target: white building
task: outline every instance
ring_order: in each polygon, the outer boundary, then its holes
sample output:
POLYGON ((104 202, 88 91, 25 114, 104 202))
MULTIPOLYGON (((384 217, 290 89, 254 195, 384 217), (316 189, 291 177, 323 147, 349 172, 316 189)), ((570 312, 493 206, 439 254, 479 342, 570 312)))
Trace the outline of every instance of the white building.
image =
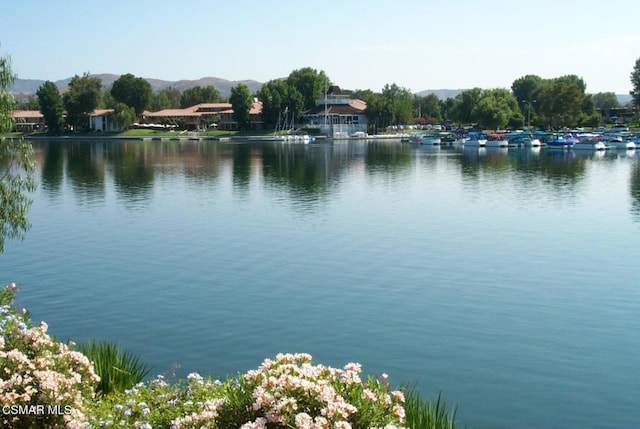
POLYGON ((359 99, 353 99, 346 95, 342 95, 339 87, 334 86, 329 89, 325 98, 316 101, 317 105, 304 113, 301 126, 309 128, 320 128, 320 133, 332 137, 345 137, 359 133, 367 133, 368 123, 365 113, 367 107, 366 102, 359 99))
POLYGON ((89 115, 89 128, 94 131, 111 132, 119 132, 123 129, 118 125, 117 125, 113 119, 113 109, 97 109, 89 115))

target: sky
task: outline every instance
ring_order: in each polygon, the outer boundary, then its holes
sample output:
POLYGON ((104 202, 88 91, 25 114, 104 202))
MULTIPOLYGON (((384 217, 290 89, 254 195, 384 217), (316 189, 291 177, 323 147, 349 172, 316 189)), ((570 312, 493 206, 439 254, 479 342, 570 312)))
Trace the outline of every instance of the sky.
POLYGON ((131 73, 139 77, 174 80, 216 77, 232 80, 252 79, 262 82, 287 76, 291 71, 304 67, 322 70, 341 88, 381 90, 385 85, 394 83, 415 92, 430 89, 509 88, 516 79, 532 73, 546 79, 574 73, 585 80, 588 93, 609 92, 628 94, 631 89, 630 75, 640 54, 640 0, 529 0, 422 0, 366 1, 190 0, 119 0, 99 1, 0 0, 3 21, 0 27, 0 55, 10 55, 14 72, 22 79, 60 80, 85 73, 131 73))

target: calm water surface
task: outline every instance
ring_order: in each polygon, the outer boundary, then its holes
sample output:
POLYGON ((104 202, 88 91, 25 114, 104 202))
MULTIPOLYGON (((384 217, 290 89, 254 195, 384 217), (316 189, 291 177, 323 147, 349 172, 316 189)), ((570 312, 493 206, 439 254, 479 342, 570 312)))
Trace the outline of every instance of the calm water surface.
POLYGON ((459 417, 468 428, 632 428, 640 426, 640 261, 640 158, 633 152, 584 153, 521 149, 498 150, 424 149, 397 142, 349 142, 308 145, 159 141, 96 141, 35 142, 39 184, 29 216, 33 226, 23 242, 9 241, 0 259, 1 281, 20 283, 19 304, 32 310, 34 320, 46 320, 58 338, 116 340, 154 366, 153 374, 171 373, 177 363, 179 376, 194 371, 222 376, 253 368, 279 352, 309 352, 321 364, 340 366, 357 360, 369 374, 389 373, 392 383, 416 382, 427 397, 441 394, 459 407, 459 417))

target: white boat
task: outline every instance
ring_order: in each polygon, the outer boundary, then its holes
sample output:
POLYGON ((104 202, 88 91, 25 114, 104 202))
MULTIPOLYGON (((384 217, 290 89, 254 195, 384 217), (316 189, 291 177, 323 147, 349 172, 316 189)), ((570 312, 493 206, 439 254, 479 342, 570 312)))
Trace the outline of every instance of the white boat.
POLYGON ((422 132, 412 132, 408 138, 408 142, 417 144, 428 145, 438 145, 442 142, 438 135, 429 134, 422 132))
POLYGON ((468 139, 463 142, 464 147, 485 147, 486 145, 487 140, 486 135, 479 133, 469 133, 468 139))
POLYGON ((636 143, 630 140, 626 140, 619 137, 612 137, 610 138, 604 138, 604 142, 607 146, 612 147, 616 149, 625 150, 634 149, 637 147, 636 143))
POLYGON ((426 145, 440 145, 441 143, 441 139, 438 135, 433 135, 425 134, 422 139, 421 144, 426 145))
POLYGON ((356 131, 358 132, 354 132, 349 135, 351 139, 364 139, 368 138, 368 134, 366 132, 360 131, 356 131))
POLYGON ((576 142, 573 146, 573 150, 595 150, 599 151, 604 150, 608 147, 600 140, 591 138, 587 138, 585 139, 581 139, 576 142))
POLYGON ((529 147, 540 147, 542 142, 538 139, 527 135, 518 135, 520 136, 513 137, 509 139, 509 146, 515 146, 520 147, 518 146, 529 147))
POLYGON ((485 146, 488 147, 499 148, 508 147, 509 143, 504 134, 489 134, 485 143, 485 146))

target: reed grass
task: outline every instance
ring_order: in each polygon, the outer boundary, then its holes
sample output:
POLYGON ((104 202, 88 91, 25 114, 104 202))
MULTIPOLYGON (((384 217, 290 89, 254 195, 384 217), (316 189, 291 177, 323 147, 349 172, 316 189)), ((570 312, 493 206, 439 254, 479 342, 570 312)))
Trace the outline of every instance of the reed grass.
POLYGON ((148 365, 140 361, 139 357, 129 351, 121 350, 119 345, 114 343, 89 341, 85 344, 79 346, 79 351, 86 355, 94 364, 96 374, 100 376, 100 381, 97 387, 97 393, 103 395, 115 392, 123 392, 141 382, 151 369, 148 365))
POLYGON ((455 429, 457 426, 456 418, 457 410, 457 405, 449 408, 445 400, 442 399, 440 393, 435 401, 431 401, 427 399, 422 399, 419 392, 415 386, 403 386, 399 389, 405 394, 405 401, 404 405, 406 416, 406 427, 413 429, 455 429))

